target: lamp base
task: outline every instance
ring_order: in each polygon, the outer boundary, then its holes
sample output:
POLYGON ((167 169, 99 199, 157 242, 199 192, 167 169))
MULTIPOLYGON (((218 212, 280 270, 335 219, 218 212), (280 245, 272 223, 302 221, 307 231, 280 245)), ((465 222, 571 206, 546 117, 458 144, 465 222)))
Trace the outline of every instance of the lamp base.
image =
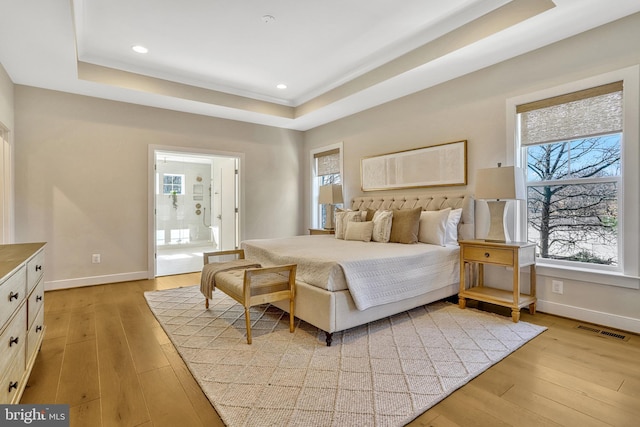
POLYGON ((489 231, 484 241, 493 242, 505 243, 510 241, 506 227, 505 217, 506 213, 505 206, 506 208, 506 201, 486 201, 489 208, 490 216, 490 226, 489 231))
POLYGON ((334 230, 334 217, 335 213, 333 204, 328 204, 326 210, 326 215, 324 229, 327 230, 334 230))

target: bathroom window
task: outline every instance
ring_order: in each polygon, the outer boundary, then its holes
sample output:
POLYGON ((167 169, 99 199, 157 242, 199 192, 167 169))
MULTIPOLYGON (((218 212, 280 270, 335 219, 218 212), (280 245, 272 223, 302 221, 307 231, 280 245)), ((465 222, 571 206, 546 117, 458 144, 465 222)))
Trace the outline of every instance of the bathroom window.
POLYGON ((185 174, 163 174, 163 194, 166 195, 176 194, 181 195, 185 195, 184 190, 185 174))

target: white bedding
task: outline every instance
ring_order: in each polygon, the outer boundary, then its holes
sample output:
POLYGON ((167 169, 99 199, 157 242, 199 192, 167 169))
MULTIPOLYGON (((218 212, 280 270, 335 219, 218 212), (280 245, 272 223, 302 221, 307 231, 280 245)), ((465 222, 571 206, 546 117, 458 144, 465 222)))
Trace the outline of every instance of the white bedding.
POLYGON ((358 310, 411 298, 432 290, 458 282, 459 247, 455 246, 442 247, 428 244, 407 244, 348 241, 337 239, 330 235, 307 235, 284 238, 247 240, 241 244, 247 258, 255 260, 266 266, 297 263, 297 280, 331 291, 349 290, 358 310))

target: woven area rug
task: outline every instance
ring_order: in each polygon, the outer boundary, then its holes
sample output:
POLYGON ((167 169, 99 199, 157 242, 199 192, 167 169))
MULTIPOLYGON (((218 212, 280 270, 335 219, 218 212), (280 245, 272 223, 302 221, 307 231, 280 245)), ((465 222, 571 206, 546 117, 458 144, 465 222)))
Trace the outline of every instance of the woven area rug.
POLYGON ((470 309, 461 310, 454 304, 438 302, 359 327, 334 334, 332 347, 326 347, 323 332, 305 322, 297 321, 295 334, 288 331, 288 315, 270 304, 251 308, 253 345, 246 344, 243 308, 221 292, 215 292, 208 311, 204 307, 204 299, 196 286, 144 293, 148 304, 225 424, 231 426, 403 426, 546 329, 525 322, 513 323, 510 318, 470 309))

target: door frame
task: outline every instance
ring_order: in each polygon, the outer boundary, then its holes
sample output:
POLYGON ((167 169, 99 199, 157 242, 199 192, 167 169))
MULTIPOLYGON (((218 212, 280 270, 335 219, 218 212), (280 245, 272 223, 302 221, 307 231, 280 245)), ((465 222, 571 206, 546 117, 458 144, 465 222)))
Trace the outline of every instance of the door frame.
POLYGON ((237 199, 238 213, 237 220, 237 224, 239 240, 243 240, 244 220, 243 210, 244 200, 244 180, 242 171, 244 163, 244 153, 232 152, 213 150, 191 147, 175 146, 155 145, 149 144, 148 149, 148 241, 148 279, 154 279, 156 276, 156 251, 157 251, 155 234, 156 224, 155 205, 156 205, 155 182, 155 159, 156 151, 208 156, 238 158, 237 199))

